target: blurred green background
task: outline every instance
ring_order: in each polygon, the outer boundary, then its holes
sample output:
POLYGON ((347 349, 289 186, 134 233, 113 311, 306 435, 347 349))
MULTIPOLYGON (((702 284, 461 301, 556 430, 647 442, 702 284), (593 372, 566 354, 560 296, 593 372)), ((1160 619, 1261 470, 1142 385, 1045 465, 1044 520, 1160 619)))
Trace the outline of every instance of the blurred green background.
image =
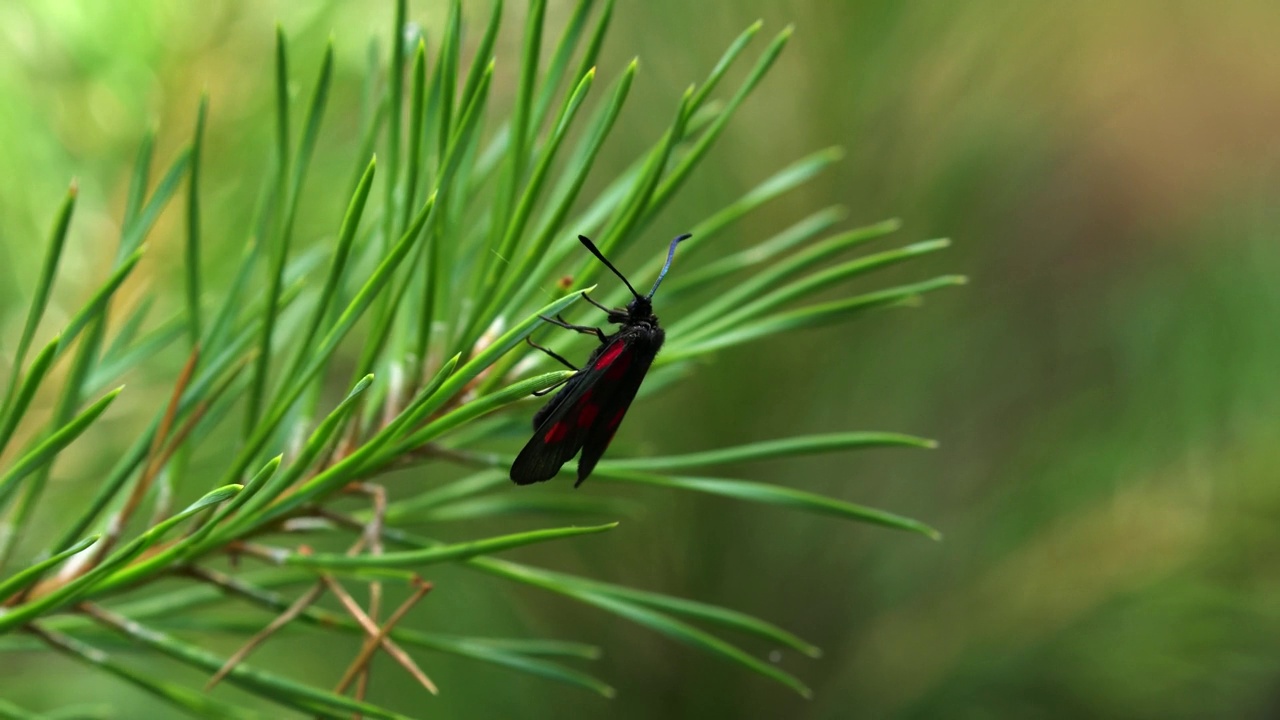
MULTIPOLYGON (((421 661, 444 692, 425 698, 388 663, 375 678, 375 696, 411 713, 439 717, 810 717, 1276 717, 1280 700, 1280 224, 1280 4, 1236 3, 766 2, 705 3, 623 0, 599 66, 610 79, 636 54, 643 59, 636 89, 593 182, 609 176, 655 139, 685 85, 702 78, 739 30, 763 17, 767 36, 794 21, 797 37, 658 227, 671 236, 800 155, 838 143, 848 154, 833 174, 768 206, 731 234, 739 245, 757 241, 822 206, 844 203, 854 224, 901 216, 904 238, 953 237, 954 249, 924 261, 932 271, 970 274, 970 286, 930 297, 922 308, 736 350, 635 410, 615 453, 692 450, 807 432, 868 429, 912 432, 940 439, 936 452, 881 451, 737 468, 733 471, 920 517, 945 533, 944 542, 682 494, 634 493, 646 511, 609 537, 531 553, 550 566, 738 608, 776 622, 825 648, 822 660, 781 659, 816 690, 813 700, 565 599, 445 570, 416 622, 443 631, 562 637, 601 644, 606 656, 588 668, 619 688, 616 701, 443 655, 421 661)), ((247 214, 269 154, 272 29, 278 19, 292 41, 293 75, 309 88, 326 37, 335 37, 339 74, 315 169, 335 182, 310 184, 298 237, 330 240, 356 158, 357 101, 370 37, 390 35, 391 4, 259 2, 5 2, 0 18, 0 343, 16 339, 50 222, 70 177, 79 178, 81 199, 50 322, 82 299, 112 254, 132 157, 146 128, 158 127, 160 163, 187 141, 202 87, 212 96, 205 171, 213 293, 245 241, 247 214)), ((35 655, 0 671, 0 694, 38 709, 117 696, 119 718, 162 710, 134 691, 59 659, 35 655)), ((260 657, 302 676, 335 674, 356 646, 305 636, 275 641, 260 657)), ((154 233, 147 280, 131 291, 179 302, 177 212, 154 233)), ((121 437, 94 436, 53 478, 75 488, 101 469, 148 408, 114 410, 121 437)), ((523 3, 510 1, 495 84, 499 106, 509 105, 523 3)), ((445 3, 415 0, 411 19, 438 28, 445 3)), ((547 29, 557 32, 571 4, 551 2, 547 29)), ((160 403, 168 376, 151 381, 160 403)))

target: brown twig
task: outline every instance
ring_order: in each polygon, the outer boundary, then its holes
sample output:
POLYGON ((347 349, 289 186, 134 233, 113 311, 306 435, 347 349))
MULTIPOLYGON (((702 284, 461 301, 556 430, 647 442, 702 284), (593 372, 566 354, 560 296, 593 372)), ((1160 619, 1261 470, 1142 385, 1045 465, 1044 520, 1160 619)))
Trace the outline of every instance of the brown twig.
MULTIPOLYGON (((210 690, 238 665, 274 634, 301 615, 322 596, 326 588, 323 583, 316 583, 234 653, 228 659, 210 679, 206 684, 205 691, 210 690)), ((222 582, 209 571, 193 567, 190 572, 197 577, 217 584, 225 590, 237 591, 234 587, 222 582)), ((271 557, 270 552, 242 543, 236 543, 238 551, 261 557, 271 557)), ((347 552, 348 556, 359 553, 366 543, 365 538, 360 537, 347 552)), ((310 553, 309 548, 301 545, 299 553, 310 553)))
POLYGON ((33 585, 15 598, 20 601, 35 598, 57 589, 100 563, 119 540, 129 520, 137 509, 159 470, 164 467, 207 411, 210 403, 229 387, 234 375, 217 387, 195 408, 179 430, 167 444, 163 454, 158 454, 164 444, 176 414, 178 403, 194 372, 200 350, 196 346, 184 367, 161 423, 152 439, 147 465, 124 506, 108 521, 105 536, 90 552, 67 563, 56 578, 33 585))
POLYGON ((388 654, 432 694, 438 694, 438 690, 434 684, 417 666, 409 655, 390 638, 385 636, 354 599, 332 576, 326 573, 320 576, 322 581, 370 637, 381 637, 378 642, 388 654))
MULTIPOLYGON (((355 491, 368 495, 372 502, 372 517, 364 532, 364 538, 372 555, 381 555, 383 551, 381 535, 387 507, 387 493, 382 486, 371 483, 361 483, 355 486, 355 491)), ((382 595, 382 583, 376 579, 369 582, 369 608, 368 613, 371 619, 376 623, 380 610, 382 595)), ((360 700, 365 699, 370 677, 370 671, 366 662, 360 672, 355 697, 360 700)))
MULTIPOLYGON (((199 347, 195 347, 189 356, 176 382, 164 415, 155 435, 153 436, 148 459, 143 478, 150 479, 158 472, 162 455, 161 451, 168 439, 179 409, 181 398, 192 378, 200 357, 199 347)), ((133 490, 130 501, 135 502, 141 499, 147 489, 141 481, 133 490)))
POLYGON ((334 692, 340 694, 346 690, 357 676, 367 677, 367 667, 375 652, 396 625, 432 588, 432 584, 415 577, 413 581, 415 586, 415 592, 391 614, 375 635, 367 639, 361 649, 336 686, 334 692))
POLYGON ((227 660, 209 680, 203 689, 207 692, 215 686, 250 654, 274 634, 295 619, 323 595, 326 587, 322 584, 317 584, 312 587, 266 626, 252 637, 234 653, 227 660))
POLYGON ((107 530, 103 538, 94 549, 91 561, 80 567, 82 572, 96 565, 109 553, 121 536, 129 520, 137 510, 155 478, 168 459, 163 450, 179 408, 182 396, 190 382, 198 363, 200 352, 198 344, 192 350, 176 382, 164 415, 152 439, 147 462, 141 475, 133 487, 124 504, 108 524, 107 530))

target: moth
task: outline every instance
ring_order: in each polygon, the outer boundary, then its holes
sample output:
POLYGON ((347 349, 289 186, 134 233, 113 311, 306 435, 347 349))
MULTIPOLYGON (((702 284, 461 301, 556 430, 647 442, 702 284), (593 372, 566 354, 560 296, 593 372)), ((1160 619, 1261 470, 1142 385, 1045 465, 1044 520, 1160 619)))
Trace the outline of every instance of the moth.
POLYGON ((514 460, 509 477, 520 486, 548 480, 557 475, 563 465, 580 452, 575 489, 587 478, 603 455, 625 415, 663 343, 665 335, 653 310, 652 299, 670 267, 678 244, 692 235, 684 234, 671 241, 666 260, 649 294, 641 296, 626 278, 600 251, 589 238, 579 235, 579 241, 627 286, 634 297, 624 309, 607 307, 584 295, 589 302, 607 313, 608 321, 619 326, 611 335, 596 327, 570 324, 560 317, 542 319, 564 328, 596 336, 600 341, 581 370, 553 351, 529 341, 531 345, 576 371, 553 397, 533 417, 534 434, 514 460))

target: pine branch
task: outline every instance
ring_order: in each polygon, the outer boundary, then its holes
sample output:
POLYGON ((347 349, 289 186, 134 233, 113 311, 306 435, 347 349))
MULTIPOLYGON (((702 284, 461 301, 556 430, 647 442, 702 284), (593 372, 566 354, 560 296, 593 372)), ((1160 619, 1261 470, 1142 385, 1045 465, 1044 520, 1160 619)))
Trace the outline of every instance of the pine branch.
MULTIPOLYGON (((331 41, 318 58, 300 58, 284 28, 277 28, 274 73, 273 149, 228 175, 207 161, 221 122, 216 95, 199 95, 193 136, 151 188, 151 164, 165 144, 145 135, 127 194, 115 257, 61 328, 46 334, 43 325, 63 256, 79 239, 75 183, 57 209, 0 405, 0 654, 43 647, 104 671, 191 715, 252 718, 254 711, 137 670, 111 650, 123 646, 207 673, 207 690, 228 682, 264 702, 314 717, 397 717, 369 688, 371 661, 384 652, 433 695, 438 689, 418 664, 422 652, 477 660, 613 697, 612 687, 567 663, 595 659, 599 649, 558 640, 469 637, 414 630, 415 609, 431 602, 432 566, 446 563, 549 591, 688 644, 808 696, 805 683, 718 635, 726 630, 817 658, 817 646, 773 624, 730 609, 513 562, 497 556, 531 544, 581 543, 619 526, 597 518, 634 517, 639 501, 613 496, 611 483, 668 488, 938 536, 922 522, 793 487, 701 473, 707 468, 877 448, 931 448, 936 442, 902 433, 856 432, 789 437, 685 454, 625 458, 616 450, 595 468, 590 491, 508 485, 514 434, 524 434, 536 397, 576 377, 547 358, 586 356, 577 334, 546 332, 560 315, 601 325, 596 300, 630 297, 574 239, 593 232, 601 251, 615 257, 629 248, 650 259, 633 277, 654 278, 667 254, 651 233, 676 193, 691 182, 741 107, 754 99, 792 34, 785 28, 754 58, 737 87, 723 87, 748 61, 759 22, 736 38, 706 78, 661 109, 668 121, 620 171, 599 161, 622 113, 645 112, 627 101, 640 63, 613 68, 598 65, 614 4, 580 0, 554 37, 541 0, 531 3, 514 63, 497 62, 502 5, 496 1, 477 44, 464 35, 462 3, 453 1, 441 38, 404 37, 411 8, 398 0, 389 59, 375 52, 366 78, 361 153, 344 206, 318 202, 332 181, 315 173, 335 156, 321 130, 328 99, 340 81, 331 41), (294 625, 362 639, 354 657, 336 659, 333 691, 249 663, 254 652, 294 625), (49 480, 60 458, 89 448, 113 458, 89 497, 77 498, 49 480), (136 271, 148 246, 176 247, 182 298, 161 286, 142 294, 136 271), (261 179, 257 200, 221 219, 209 210, 209 198, 233 193, 245 177, 261 179), (233 631, 243 642, 228 658, 209 651, 185 629, 233 631), (416 490, 391 502, 378 480, 406 466, 417 470, 416 490), (265 624, 219 620, 218 608, 244 602, 276 614, 265 624), (226 282, 216 275, 220 237, 248 238, 226 282), (169 388, 160 403, 110 388, 123 377, 169 388), (479 537, 456 530, 459 519, 499 521, 507 531, 479 537), (31 517, 51 507, 56 526, 31 532, 31 517), (103 416, 127 403, 129 412, 107 433, 103 416), (296 95, 308 99, 300 128, 291 126, 296 95), (316 60, 315 80, 297 80, 294 67, 316 60), (52 415, 32 411, 42 394, 56 398, 52 415), (409 596, 387 615, 387 597, 404 586, 409 596), (308 550, 336 540, 350 543, 346 553, 308 550), (325 592, 337 599, 342 613, 316 605, 325 592), (166 350, 177 344, 187 360, 177 369, 166 350), (184 208, 167 208, 185 179, 184 208), (429 528, 447 541, 410 533, 408 526, 429 528), (324 223, 333 236, 311 237, 313 221, 324 223), (123 448, 113 440, 126 425, 134 434, 123 448), (530 528, 526 518, 570 518, 530 528), (165 213, 185 212, 183 223, 161 223, 165 213), (489 101, 510 86, 514 103, 489 101)), ((744 219, 771 201, 819 179, 843 154, 828 147, 786 166, 722 208, 706 208, 660 297, 668 341, 640 395, 662 391, 718 350, 840 322, 876 309, 916 307, 924 295, 965 281, 948 274, 851 291, 890 266, 913 267, 948 244, 938 239, 857 255, 899 229, 896 220, 842 231, 843 209, 820 209, 773 236, 756 236, 744 219), (733 227, 744 244, 699 261, 693 252, 733 227), (680 300, 705 291, 719 297, 694 310, 680 300)))

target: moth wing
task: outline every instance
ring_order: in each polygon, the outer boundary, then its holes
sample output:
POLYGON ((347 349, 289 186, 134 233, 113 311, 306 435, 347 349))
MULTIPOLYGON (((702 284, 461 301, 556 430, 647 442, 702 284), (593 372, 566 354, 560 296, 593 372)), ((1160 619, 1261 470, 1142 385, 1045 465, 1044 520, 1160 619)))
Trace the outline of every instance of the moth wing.
POLYGON ((661 336, 657 335, 655 343, 653 336, 646 337, 642 342, 633 343, 631 360, 618 377, 607 400, 601 399, 601 420, 590 424, 582 449, 582 455, 578 461, 576 488, 589 476, 609 445, 643 382, 661 344, 661 336))
POLYGON ((610 372, 617 362, 629 363, 628 334, 624 331, 615 335, 593 355, 590 365, 573 378, 534 416, 535 428, 534 434, 517 456, 510 470, 510 477, 516 484, 525 485, 545 481, 555 476, 563 465, 581 450, 599 409, 613 394, 619 378, 610 372))

